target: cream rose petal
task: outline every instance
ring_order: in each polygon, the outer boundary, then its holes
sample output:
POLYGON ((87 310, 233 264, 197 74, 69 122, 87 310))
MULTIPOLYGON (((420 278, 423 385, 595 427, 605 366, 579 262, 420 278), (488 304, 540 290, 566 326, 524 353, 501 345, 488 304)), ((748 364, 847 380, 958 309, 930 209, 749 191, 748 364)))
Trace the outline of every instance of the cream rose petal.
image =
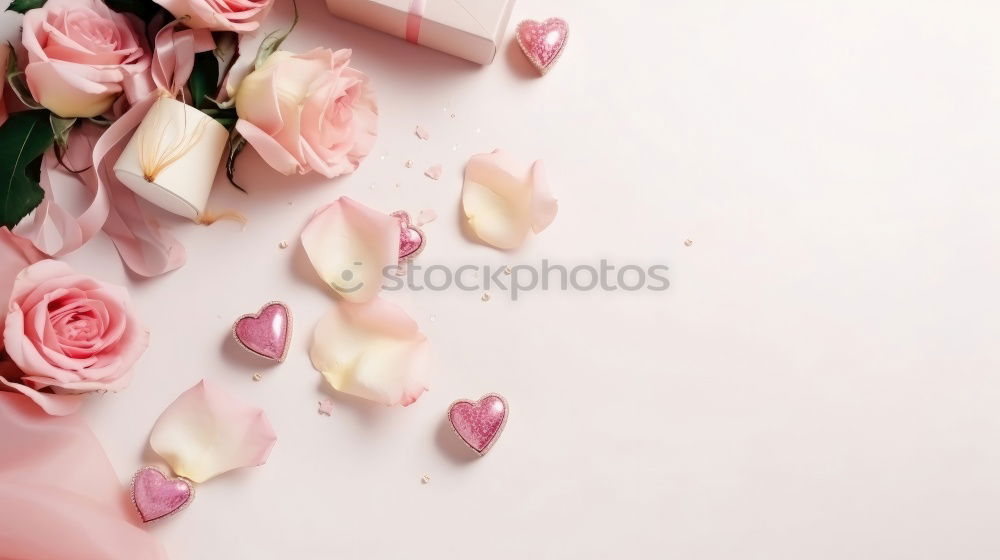
POLYGON ((310 355, 314 368, 320 371, 334 389, 390 406, 400 404, 404 406, 414 403, 426 389, 429 370, 429 343, 414 321, 398 306, 379 298, 363 304, 339 303, 324 316, 316 326, 310 355))
POLYGON ((365 302, 375 298, 381 287, 383 271, 398 264, 400 228, 397 218, 376 211, 346 197, 342 197, 316 212, 301 234, 302 245, 320 278, 345 300, 351 302, 365 302))
POLYGON ((521 246, 530 232, 540 233, 554 220, 558 207, 556 200, 551 196, 541 160, 534 162, 530 169, 525 169, 502 151, 496 150, 489 154, 478 154, 471 157, 466 167, 462 196, 462 205, 472 233, 485 243, 501 249, 513 249, 521 246))
POLYGON ((153 450, 167 462, 176 474, 199 483, 230 470, 264 464, 276 439, 275 433, 263 410, 240 401, 213 385, 203 380, 183 393, 160 415, 150 435, 150 444, 153 450))

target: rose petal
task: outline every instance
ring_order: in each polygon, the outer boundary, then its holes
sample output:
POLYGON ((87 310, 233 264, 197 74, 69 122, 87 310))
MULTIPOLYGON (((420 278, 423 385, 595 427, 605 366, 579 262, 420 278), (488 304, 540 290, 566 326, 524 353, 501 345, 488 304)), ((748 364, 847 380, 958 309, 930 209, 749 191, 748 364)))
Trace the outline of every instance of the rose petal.
POLYGON ((539 232, 546 228, 554 219, 558 209, 556 200, 550 195, 542 162, 536 161, 528 171, 498 149, 489 154, 479 154, 472 156, 467 164, 462 194, 462 204, 471 231, 484 243, 503 249, 513 249, 522 245, 530 231, 539 232))
POLYGON ((153 450, 167 462, 176 474, 199 483, 230 470, 264 464, 277 437, 263 410, 240 401, 218 388, 204 380, 183 393, 160 415, 150 435, 150 444, 153 450))
POLYGON ((429 140, 429 135, 428 131, 421 126, 417 124, 415 131, 416 136, 422 140, 429 140))
POLYGON ((399 249, 399 226, 396 219, 367 207, 347 197, 341 197, 329 205, 318 210, 302 232, 301 239, 304 248, 315 269, 324 282, 344 299, 353 302, 365 302, 375 297, 381 288, 383 271, 397 264, 399 249))
POLYGON ((31 399, 47 414, 55 416, 63 416, 71 414, 79 409, 83 401, 83 395, 69 395, 41 392, 19 383, 7 379, 2 373, 2 369, 13 368, 13 364, 8 363, 0 366, 0 383, 5 387, 23 394, 31 399))
POLYGON ((339 303, 322 318, 315 329, 310 355, 313 365, 334 389, 390 406, 398 404, 405 406, 415 402, 426 389, 429 370, 429 343, 415 322, 399 307, 382 299, 376 299, 364 304, 339 303))
POLYGON ((424 173, 426 176, 434 180, 439 180, 442 174, 442 166, 439 164, 435 164, 428 168, 424 173))
POLYGON ((7 311, 8 304, 15 279, 22 269, 35 262, 44 259, 45 255, 40 252, 32 246, 31 242, 16 235, 5 227, 0 227, 0 347, 3 346, 3 337, 4 325, 3 316, 7 311))
POLYGON ((419 226, 421 226, 436 220, 438 214, 432 209, 423 209, 418 213, 417 224, 419 226))

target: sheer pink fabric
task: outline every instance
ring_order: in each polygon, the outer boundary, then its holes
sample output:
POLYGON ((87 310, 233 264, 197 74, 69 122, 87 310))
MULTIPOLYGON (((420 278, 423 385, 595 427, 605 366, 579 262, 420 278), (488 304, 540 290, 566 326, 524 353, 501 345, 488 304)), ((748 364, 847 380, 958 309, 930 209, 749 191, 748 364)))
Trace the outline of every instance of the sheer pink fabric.
POLYGON ((0 477, 0 557, 33 560, 60 558, 79 560, 166 560, 166 553, 157 540, 138 526, 138 518, 129 501, 127 490, 115 473, 98 441, 79 415, 57 417, 46 414, 27 398, 18 394, 0 392, 0 477))

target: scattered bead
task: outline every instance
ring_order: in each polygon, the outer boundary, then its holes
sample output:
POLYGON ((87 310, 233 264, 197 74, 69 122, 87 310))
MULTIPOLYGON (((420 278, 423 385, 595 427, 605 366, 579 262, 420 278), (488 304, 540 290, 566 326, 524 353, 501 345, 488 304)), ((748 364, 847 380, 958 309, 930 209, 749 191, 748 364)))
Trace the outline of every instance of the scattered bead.
POLYGON ((455 113, 451 113, 450 117, 454 119, 455 117, 456 119, 456 115, 455 113))
POLYGON ((278 245, 279 248, 281 249, 285 249, 289 246, 288 245, 287 241, 282 240, 278 245))
POLYGON ((255 373, 252 377, 253 381, 258 382, 262 380, 262 374, 258 372, 259 373, 255 373))
POLYGON ((429 319, 432 323, 437 321, 437 316, 432 314, 429 319))
POLYGON ((512 273, 512 268, 508 265, 507 267, 506 265, 503 271, 505 275, 511 275, 512 273))
POLYGON ((429 483, 431 479, 429 475, 428 474, 424 474, 421 478, 421 483, 425 485, 429 483))
POLYGON ((690 247, 688 246, 692 246, 694 242, 692 239, 689 238, 684 241, 684 245, 690 247))
POLYGON ((413 161, 411 160, 407 160, 404 164, 405 167, 408 168, 412 168, 413 164, 413 161))
POLYGON ((483 302, 487 302, 490 300, 490 296, 491 297, 489 292, 484 292, 481 297, 481 299, 483 302))

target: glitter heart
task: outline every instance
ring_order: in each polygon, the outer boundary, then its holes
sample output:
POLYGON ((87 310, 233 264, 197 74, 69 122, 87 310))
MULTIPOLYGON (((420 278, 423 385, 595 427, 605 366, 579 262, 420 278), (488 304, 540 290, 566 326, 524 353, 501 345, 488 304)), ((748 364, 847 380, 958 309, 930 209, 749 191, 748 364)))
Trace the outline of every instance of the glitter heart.
POLYGON ((256 314, 250 314, 240 317, 233 326, 233 335, 238 343, 251 352, 262 357, 280 362, 285 359, 289 342, 291 337, 291 315, 286 305, 280 302, 269 302, 256 314))
POLYGON ((390 214, 399 220, 400 224, 399 261, 400 262, 407 258, 413 257, 423 250, 425 243, 425 238, 423 232, 418 228, 412 225, 410 217, 406 211, 397 211, 390 214))
POLYGON ((506 400, 498 394, 489 394, 484 396, 478 401, 458 400, 451 405, 448 412, 448 418, 455 433, 471 448, 480 455, 485 455, 496 441, 506 421, 508 409, 506 400))
POLYGON ((132 489, 131 494, 132 500, 144 522, 148 522, 168 516, 175 513, 185 507, 194 498, 194 489, 190 481, 182 478, 169 478, 156 468, 152 467, 143 467, 136 472, 131 483, 132 489))
POLYGON ((568 38, 568 23, 560 18, 550 18, 541 23, 531 20, 525 20, 518 25, 516 35, 519 46, 538 71, 544 75, 556 61, 564 48, 568 38))

